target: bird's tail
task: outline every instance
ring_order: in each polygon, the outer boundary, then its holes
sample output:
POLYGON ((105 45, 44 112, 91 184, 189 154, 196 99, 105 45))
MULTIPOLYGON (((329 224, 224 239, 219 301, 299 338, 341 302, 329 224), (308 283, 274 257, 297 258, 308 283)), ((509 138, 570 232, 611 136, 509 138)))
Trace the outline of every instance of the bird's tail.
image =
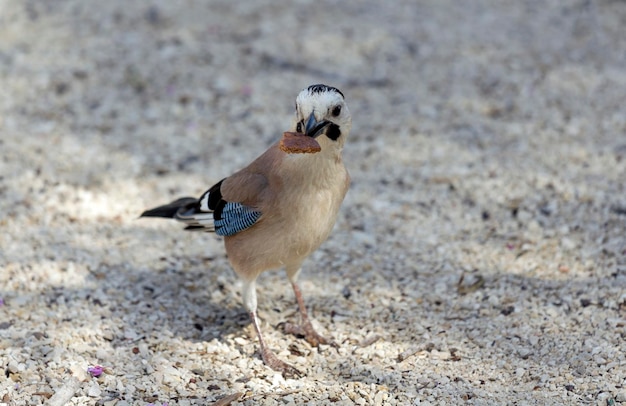
POLYGON ((165 205, 154 208, 143 212, 140 217, 151 217, 172 218, 185 224, 186 226, 185 230, 192 231, 197 231, 214 232, 215 228, 213 216, 213 211, 204 211, 200 210, 198 199, 190 197, 184 197, 165 205))
POLYGON ((139 217, 152 217, 175 218, 177 213, 186 211, 193 206, 197 204, 198 199, 190 197, 185 197, 176 200, 168 204, 157 207, 143 212, 139 217))

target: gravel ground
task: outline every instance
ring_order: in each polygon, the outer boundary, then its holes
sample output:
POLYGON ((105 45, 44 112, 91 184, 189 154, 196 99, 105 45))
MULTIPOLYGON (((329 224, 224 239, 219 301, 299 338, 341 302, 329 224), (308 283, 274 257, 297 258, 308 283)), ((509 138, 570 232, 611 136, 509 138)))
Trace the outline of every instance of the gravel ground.
POLYGON ((179 405, 236 404, 441 405, 626 404, 626 2, 614 0, 568 1, 358 1, 171 1, 0 0, 0 405, 179 405), (267 272, 259 281, 259 311, 268 344, 307 376, 287 381, 261 364, 253 329, 241 304, 240 285, 230 269, 219 237, 182 232, 175 222, 136 219, 143 210, 182 195, 199 194, 258 155, 288 127, 297 91, 320 81, 344 91, 355 122, 344 155, 354 181, 331 238, 306 264, 301 284, 318 329, 340 343, 340 349, 312 348, 303 340, 281 334, 275 325, 297 317, 292 291, 282 272, 267 272), (100 377, 89 376, 88 367, 104 366, 100 377))

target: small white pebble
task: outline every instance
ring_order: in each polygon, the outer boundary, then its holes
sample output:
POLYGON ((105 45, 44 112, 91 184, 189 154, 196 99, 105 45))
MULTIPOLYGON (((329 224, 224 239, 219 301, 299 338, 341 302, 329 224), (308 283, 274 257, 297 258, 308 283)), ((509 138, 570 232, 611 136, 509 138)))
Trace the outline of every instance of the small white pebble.
POLYGON ((168 367, 163 368, 163 383, 167 385, 172 385, 180 383, 181 380, 179 371, 175 368, 170 366, 166 366, 168 367))
POLYGON ((15 361, 10 361, 7 368, 9 372, 14 373, 18 373, 19 369, 18 367, 18 363, 15 361))
POLYGON ((100 388, 98 383, 95 381, 91 381, 91 382, 88 389, 88 393, 87 393, 89 397, 98 397, 100 396, 102 392, 100 388))
POLYGON ((377 406, 381 406, 386 399, 388 394, 382 391, 379 391, 375 396, 374 401, 374 405, 377 406))
POLYGON ((272 385, 274 387, 280 387, 284 385, 285 384, 285 380, 282 374, 278 373, 277 373, 273 375, 271 379, 272 385))
POLYGON ((604 358, 600 356, 596 356, 595 358, 594 356, 594 362, 598 365, 605 365, 607 362, 608 361, 604 358))
POLYGON ((610 397, 611 397, 611 394, 607 392, 602 392, 597 395, 597 399, 602 405, 606 404, 606 400, 610 397))

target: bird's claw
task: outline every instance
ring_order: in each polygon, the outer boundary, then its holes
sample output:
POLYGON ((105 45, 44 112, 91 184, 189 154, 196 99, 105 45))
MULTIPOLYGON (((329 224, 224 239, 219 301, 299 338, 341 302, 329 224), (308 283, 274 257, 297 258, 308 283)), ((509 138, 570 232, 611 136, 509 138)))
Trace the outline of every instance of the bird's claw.
POLYGON ((324 337, 318 333, 313 327, 309 320, 303 324, 299 325, 291 323, 281 323, 282 332, 304 338, 311 346, 316 347, 321 344, 325 345, 329 345, 335 348, 338 348, 338 346, 335 342, 324 337))
POLYGON ((294 367, 279 359, 272 351, 266 349, 261 351, 262 358, 265 364, 269 367, 275 371, 279 372, 286 378, 299 378, 303 376, 303 373, 294 367))

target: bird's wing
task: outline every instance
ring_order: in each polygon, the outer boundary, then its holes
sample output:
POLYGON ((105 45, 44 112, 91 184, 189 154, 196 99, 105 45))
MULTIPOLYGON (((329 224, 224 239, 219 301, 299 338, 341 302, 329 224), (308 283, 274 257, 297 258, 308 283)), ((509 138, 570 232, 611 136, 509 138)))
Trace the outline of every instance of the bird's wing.
POLYGON ((271 148, 247 167, 213 185, 209 190, 202 194, 195 204, 188 204, 180 208, 175 215, 176 219, 183 222, 187 225, 186 230, 213 231, 222 236, 230 236, 240 232, 254 225, 261 217, 270 192, 268 177, 278 157, 276 154, 277 148, 271 148))
POLYGON ((262 193, 263 183, 263 176, 240 172, 222 180, 212 187, 200 197, 198 208, 202 213, 212 213, 214 230, 218 235, 227 236, 233 235, 254 225, 261 216, 262 212, 258 208, 258 192, 262 193))
POLYGON ((208 190, 198 199, 194 203, 183 206, 178 209, 174 216, 175 219, 186 224, 185 230, 215 232, 219 235, 224 236, 228 236, 233 235, 250 227, 260 218, 261 212, 250 206, 234 201, 225 200, 222 194, 222 187, 229 177, 216 184, 208 190))
POLYGON ((218 235, 228 236, 233 235, 254 225, 261 217, 271 197, 272 191, 270 184, 271 175, 279 165, 283 154, 279 149, 277 143, 270 148, 245 168, 226 178, 211 188, 200 198, 200 208, 212 210, 215 222, 215 230, 218 235))

